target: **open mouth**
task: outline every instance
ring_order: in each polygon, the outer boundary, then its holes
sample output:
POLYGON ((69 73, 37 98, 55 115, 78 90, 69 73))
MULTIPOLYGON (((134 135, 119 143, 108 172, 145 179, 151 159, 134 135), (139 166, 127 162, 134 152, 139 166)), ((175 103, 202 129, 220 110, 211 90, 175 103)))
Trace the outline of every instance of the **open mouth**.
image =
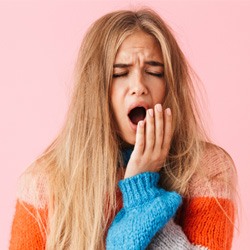
POLYGON ((128 115, 130 119, 133 124, 137 125, 139 121, 144 120, 144 119, 146 116, 146 109, 143 107, 136 107, 134 108, 130 111, 128 115))

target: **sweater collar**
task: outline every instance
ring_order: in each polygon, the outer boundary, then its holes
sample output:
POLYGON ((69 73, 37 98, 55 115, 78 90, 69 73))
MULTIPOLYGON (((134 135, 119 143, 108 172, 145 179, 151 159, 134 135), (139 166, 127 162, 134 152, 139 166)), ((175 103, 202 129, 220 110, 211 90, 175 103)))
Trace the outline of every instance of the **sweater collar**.
POLYGON ((122 152, 122 155, 124 166, 127 166, 129 160, 133 150, 134 150, 134 145, 133 147, 129 147, 123 148, 121 152, 122 152))

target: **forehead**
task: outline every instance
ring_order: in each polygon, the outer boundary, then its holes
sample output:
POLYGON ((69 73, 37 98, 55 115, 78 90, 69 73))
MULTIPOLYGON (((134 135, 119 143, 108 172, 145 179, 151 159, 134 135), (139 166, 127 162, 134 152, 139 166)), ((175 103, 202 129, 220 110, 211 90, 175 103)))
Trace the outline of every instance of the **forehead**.
POLYGON ((141 31, 137 31, 125 39, 118 50, 116 57, 116 61, 119 60, 128 60, 134 57, 135 56, 142 56, 146 59, 155 59, 163 61, 162 60, 162 52, 159 43, 156 39, 156 38, 146 33, 141 31))

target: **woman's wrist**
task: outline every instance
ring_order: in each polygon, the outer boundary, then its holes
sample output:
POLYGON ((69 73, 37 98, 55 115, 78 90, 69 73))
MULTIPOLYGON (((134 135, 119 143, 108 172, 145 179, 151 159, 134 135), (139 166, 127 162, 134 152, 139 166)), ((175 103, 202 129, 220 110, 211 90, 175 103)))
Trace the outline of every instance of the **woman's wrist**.
POLYGON ((125 209, 137 206, 153 199, 157 196, 162 192, 162 190, 158 188, 158 183, 160 176, 158 172, 143 172, 145 173, 138 174, 129 178, 119 181, 119 187, 122 193, 124 206, 125 209))

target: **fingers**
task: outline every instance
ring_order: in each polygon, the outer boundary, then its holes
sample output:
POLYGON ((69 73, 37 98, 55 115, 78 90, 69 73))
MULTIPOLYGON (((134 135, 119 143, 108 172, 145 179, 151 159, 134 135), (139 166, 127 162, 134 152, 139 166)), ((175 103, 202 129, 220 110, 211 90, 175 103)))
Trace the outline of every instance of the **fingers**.
POLYGON ((163 113, 163 112, 161 104, 156 104, 155 107, 155 141, 155 145, 154 150, 158 151, 159 153, 160 149, 161 151, 163 139, 164 133, 164 129, 163 125, 164 123, 163 118, 164 120, 163 113))
POLYGON ((149 156, 153 158, 153 153, 155 157, 161 156, 159 158, 164 158, 167 156, 170 146, 172 134, 172 119, 171 110, 168 108, 163 112, 161 104, 156 104, 154 109, 148 109, 145 120, 138 123, 136 134, 136 141, 134 149, 134 154, 142 156, 149 156))
POLYGON ((124 178, 129 178, 127 177, 133 176, 139 173, 149 171, 158 172, 162 166, 163 166, 169 151, 172 135, 172 118, 171 111, 169 108, 163 111, 161 104, 157 104, 154 108, 147 110, 146 119, 138 123, 136 133, 135 144, 134 149, 131 156, 127 166, 124 178))
POLYGON ((156 104, 154 108, 154 111, 152 115, 152 109, 151 109, 147 111, 146 124, 146 128, 145 126, 146 131, 145 146, 145 152, 149 151, 150 152, 159 152, 164 151, 162 152, 167 153, 170 147, 171 140, 172 134, 172 117, 170 108, 165 109, 163 112, 161 104, 156 104))
POLYGON ((147 110, 146 121, 146 141, 145 148, 146 152, 148 149, 151 153, 154 148, 155 140, 155 131, 154 118, 154 114, 153 109, 149 109, 147 110))
POLYGON ((156 104, 154 108, 154 114, 150 116, 152 117, 147 117, 146 121, 146 132, 145 151, 149 150, 151 152, 156 151, 154 152, 159 152, 163 151, 163 152, 167 153, 170 147, 171 140, 172 136, 172 116, 170 108, 165 109, 163 112, 161 104, 156 104))
POLYGON ((164 136, 163 140, 162 149, 166 152, 170 151, 169 150, 172 136, 172 117, 171 110, 172 109, 168 108, 164 111, 164 136))
POLYGON ((139 121, 136 132, 136 140, 134 149, 134 153, 138 155, 142 155, 144 151, 145 142, 145 138, 143 137, 145 137, 144 132, 145 134, 145 121, 139 121))

